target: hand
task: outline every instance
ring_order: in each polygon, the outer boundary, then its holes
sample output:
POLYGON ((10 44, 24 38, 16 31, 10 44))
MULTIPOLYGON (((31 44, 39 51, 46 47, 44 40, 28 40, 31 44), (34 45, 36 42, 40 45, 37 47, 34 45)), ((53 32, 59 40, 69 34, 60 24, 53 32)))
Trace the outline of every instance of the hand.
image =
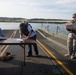
POLYGON ((28 39, 28 37, 27 37, 24 39, 28 39))
POLYGON ((28 39, 28 37, 26 37, 22 39, 24 40, 24 41, 28 39))

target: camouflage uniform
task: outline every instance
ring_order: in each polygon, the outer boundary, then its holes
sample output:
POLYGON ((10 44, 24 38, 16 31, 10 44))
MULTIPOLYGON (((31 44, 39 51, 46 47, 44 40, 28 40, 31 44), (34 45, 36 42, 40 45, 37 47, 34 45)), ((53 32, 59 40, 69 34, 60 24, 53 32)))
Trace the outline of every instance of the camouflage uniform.
MULTIPOLYGON (((76 32, 74 31, 70 31, 68 35, 67 43, 68 53, 70 56, 75 56, 76 48, 76 32)), ((72 27, 76 28, 76 22, 75 22, 71 24, 74 26, 72 27)))
POLYGON ((71 59, 75 58, 76 46, 76 13, 74 13, 72 17, 73 19, 71 23, 67 23, 66 26, 66 28, 69 32, 67 42, 68 53, 64 55, 66 56, 70 56, 71 59))

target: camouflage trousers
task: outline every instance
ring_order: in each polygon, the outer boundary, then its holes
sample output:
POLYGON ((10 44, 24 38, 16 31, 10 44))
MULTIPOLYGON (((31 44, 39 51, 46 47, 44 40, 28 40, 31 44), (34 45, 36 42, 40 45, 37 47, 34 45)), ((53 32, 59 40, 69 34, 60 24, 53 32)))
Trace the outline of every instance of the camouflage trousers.
POLYGON ((76 48, 76 39, 74 38, 70 38, 69 36, 67 40, 67 44, 68 54, 74 56, 75 56, 76 48))

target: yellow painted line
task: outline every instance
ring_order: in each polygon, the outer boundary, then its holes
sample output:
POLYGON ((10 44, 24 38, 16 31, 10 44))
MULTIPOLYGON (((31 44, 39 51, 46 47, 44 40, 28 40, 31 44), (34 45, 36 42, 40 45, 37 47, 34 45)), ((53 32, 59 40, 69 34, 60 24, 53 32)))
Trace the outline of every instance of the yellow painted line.
POLYGON ((5 46, 4 44, 1 48, 1 51, 5 46))
POLYGON ((9 46, 8 44, 4 49, 0 55, 1 58, 9 46))
MULTIPOLYGON (((10 45, 6 45, 6 47, 4 48, 5 45, 4 44, 1 48, 2 51, 3 47, 4 49, 1 53, 0 56, 1 58, 5 52, 9 46, 10 45)), ((11 39, 14 35, 15 37, 16 31, 13 31, 12 35, 10 37, 11 39)))
POLYGON ((48 49, 42 44, 37 40, 36 40, 39 45, 52 57, 56 60, 58 64, 62 66, 66 71, 68 74, 73 75, 74 75, 65 65, 52 54, 49 49, 48 49))

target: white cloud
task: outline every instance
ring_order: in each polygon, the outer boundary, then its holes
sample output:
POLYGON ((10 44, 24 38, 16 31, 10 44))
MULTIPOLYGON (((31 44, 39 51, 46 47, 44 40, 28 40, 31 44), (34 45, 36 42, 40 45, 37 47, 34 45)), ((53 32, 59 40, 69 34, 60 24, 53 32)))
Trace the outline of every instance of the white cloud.
POLYGON ((56 3, 61 4, 67 3, 76 2, 76 0, 57 0, 56 3))
POLYGON ((36 17, 40 18, 38 17, 43 18, 71 18, 69 16, 75 12, 76 12, 76 0, 0 0, 0 16, 2 16, 6 17, 4 16, 9 17, 18 17, 33 18, 35 17, 38 18, 36 17))

